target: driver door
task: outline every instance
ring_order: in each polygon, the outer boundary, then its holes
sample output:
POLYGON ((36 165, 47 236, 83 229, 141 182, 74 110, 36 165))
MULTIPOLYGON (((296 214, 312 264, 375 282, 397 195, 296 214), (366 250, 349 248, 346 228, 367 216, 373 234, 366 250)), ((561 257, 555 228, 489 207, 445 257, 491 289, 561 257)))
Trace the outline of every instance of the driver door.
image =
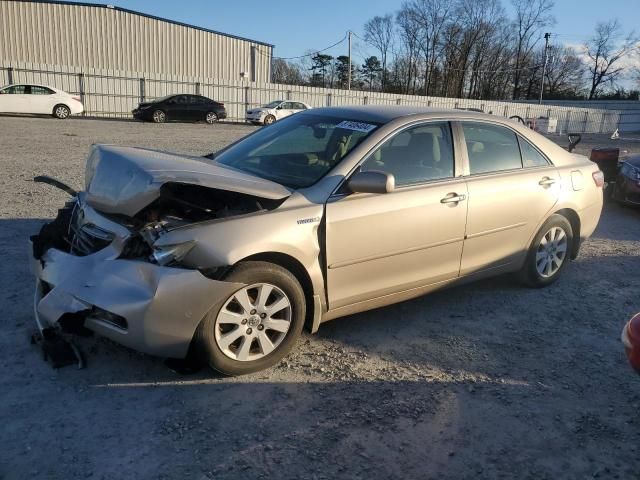
POLYGON ((448 122, 428 122, 404 130, 394 135, 364 161, 360 170, 378 170, 393 174, 396 180, 396 187, 393 192, 380 194, 349 193, 332 196, 326 205, 326 245, 329 310, 427 285, 450 281, 458 277, 466 224, 467 204, 466 181, 456 176, 451 129, 448 122))
POLYGON ((0 95, 0 112, 7 113, 30 113, 29 97, 26 85, 14 85, 4 89, 0 95))
POLYGON ((292 115, 294 112, 291 102, 283 102, 276 110, 276 116, 278 120, 279 120, 288 116, 292 115))

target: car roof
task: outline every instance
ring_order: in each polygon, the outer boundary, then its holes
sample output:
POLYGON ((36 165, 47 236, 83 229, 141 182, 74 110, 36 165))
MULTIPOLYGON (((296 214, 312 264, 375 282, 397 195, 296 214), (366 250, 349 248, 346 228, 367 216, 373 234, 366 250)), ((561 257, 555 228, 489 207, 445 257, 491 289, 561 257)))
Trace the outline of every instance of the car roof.
POLYGON ((490 120, 495 122, 498 118, 503 118, 487 114, 460 110, 456 109, 444 109, 432 107, 414 106, 380 105, 356 105, 352 106, 328 107, 314 109, 313 113, 308 114, 323 114, 363 121, 369 121, 379 123, 387 123, 398 118, 412 116, 432 116, 435 118, 445 117, 449 119, 483 119, 490 120))
POLYGON ((21 83, 14 83, 10 84, 0 87, 0 89, 3 89, 8 88, 14 86, 23 86, 21 85, 37 86, 51 89, 57 91, 61 91, 61 90, 55 87, 48 85, 39 83, 31 82, 23 82, 21 83))

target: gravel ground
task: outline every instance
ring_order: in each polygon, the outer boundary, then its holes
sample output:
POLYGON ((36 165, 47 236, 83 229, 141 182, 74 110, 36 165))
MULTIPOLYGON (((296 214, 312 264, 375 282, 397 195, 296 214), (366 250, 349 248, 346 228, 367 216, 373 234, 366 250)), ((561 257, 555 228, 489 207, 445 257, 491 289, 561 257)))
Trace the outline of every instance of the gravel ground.
MULTIPOLYGON (((398 478, 477 479, 640 478, 640 379, 628 367, 618 338, 624 321, 640 309, 640 211, 608 204, 596 232, 558 283, 542 291, 521 288, 509 276, 455 288, 396 305, 323 324, 317 336, 304 335, 293 354, 271 370, 240 378, 223 378, 205 370, 185 377, 168 370, 161 359, 138 354, 100 338, 83 339, 79 345, 88 354, 89 368, 53 370, 27 340, 34 327, 31 300, 33 281, 28 271, 25 241, 65 201, 64 193, 30 181, 35 174, 50 174, 81 187, 84 159, 91 142, 137 145, 198 154, 209 152, 251 131, 252 127, 229 125, 157 125, 112 121, 0 117, 0 162, 4 174, 0 180, 0 245, 4 253, 0 267, 0 284, 2 372, 0 378, 0 478, 105 479, 398 478)), ((578 151, 608 143, 605 136, 587 136, 578 151)), ((631 142, 621 147, 639 153, 640 143, 631 142)))

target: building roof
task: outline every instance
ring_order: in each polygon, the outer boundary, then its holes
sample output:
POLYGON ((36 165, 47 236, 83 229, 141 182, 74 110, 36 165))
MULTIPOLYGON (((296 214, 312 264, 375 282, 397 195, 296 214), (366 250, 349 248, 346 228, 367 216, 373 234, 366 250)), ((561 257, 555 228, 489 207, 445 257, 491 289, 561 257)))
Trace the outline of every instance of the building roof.
POLYGON ((140 16, 177 25, 227 37, 239 40, 255 43, 273 48, 273 44, 268 43, 218 31, 180 22, 140 12, 115 6, 110 4, 98 4, 82 2, 78 2, 58 0, 12 0, 28 3, 35 3, 54 4, 87 7, 92 7, 103 8, 122 12, 140 16))

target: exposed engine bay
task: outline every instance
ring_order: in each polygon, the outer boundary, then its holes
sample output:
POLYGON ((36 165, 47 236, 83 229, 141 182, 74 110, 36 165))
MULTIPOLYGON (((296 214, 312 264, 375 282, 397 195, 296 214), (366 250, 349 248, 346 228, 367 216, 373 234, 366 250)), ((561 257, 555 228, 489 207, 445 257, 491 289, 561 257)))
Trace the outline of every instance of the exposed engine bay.
MULTIPOLYGON (((210 221, 271 210, 280 205, 282 201, 259 198, 251 195, 199 186, 168 182, 161 186, 159 197, 132 217, 124 215, 100 213, 110 220, 126 228, 131 232, 123 247, 119 258, 136 259, 148 259, 153 261, 153 243, 164 233, 173 229, 196 223, 210 221)), ((86 200, 86 195, 82 192, 61 207, 55 220, 44 225, 39 234, 32 237, 34 257, 38 259, 50 247, 79 256, 88 255, 108 246, 114 239, 114 234, 101 227, 85 220, 82 202, 86 200)), ((62 182, 54 179, 42 180, 40 176, 38 181, 55 186, 68 193, 73 190, 62 182)))

